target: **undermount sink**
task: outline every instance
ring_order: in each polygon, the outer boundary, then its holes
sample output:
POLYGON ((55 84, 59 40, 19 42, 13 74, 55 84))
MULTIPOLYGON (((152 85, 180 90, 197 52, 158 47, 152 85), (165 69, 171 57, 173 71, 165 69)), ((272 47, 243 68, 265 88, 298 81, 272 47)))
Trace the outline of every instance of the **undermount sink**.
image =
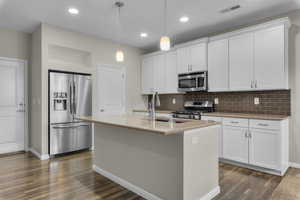
MULTIPOLYGON (((169 122, 169 119, 163 119, 157 118, 159 119, 155 119, 155 121, 162 122, 169 122)), ((185 121, 184 121, 173 119, 173 123, 185 123, 185 121)))

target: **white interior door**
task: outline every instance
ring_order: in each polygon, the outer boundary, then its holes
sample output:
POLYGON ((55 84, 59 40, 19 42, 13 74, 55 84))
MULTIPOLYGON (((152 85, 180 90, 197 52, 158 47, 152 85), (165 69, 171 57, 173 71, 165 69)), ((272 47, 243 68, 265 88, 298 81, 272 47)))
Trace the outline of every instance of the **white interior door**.
POLYGON ((25 98, 25 66, 24 62, 0 58, 0 153, 6 153, 18 151, 25 150, 25 98))
POLYGON ((97 113, 104 114, 120 114, 125 113, 125 89, 126 85, 125 78, 125 71, 122 67, 106 66, 101 66, 97 68, 97 105, 96 110, 97 108, 97 113))

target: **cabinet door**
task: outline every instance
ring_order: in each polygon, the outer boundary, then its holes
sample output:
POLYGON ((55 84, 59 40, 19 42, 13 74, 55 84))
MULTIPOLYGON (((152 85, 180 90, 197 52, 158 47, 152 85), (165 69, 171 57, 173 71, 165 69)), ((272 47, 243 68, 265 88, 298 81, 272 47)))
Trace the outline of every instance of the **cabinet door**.
POLYGON ((251 136, 249 141, 249 154, 250 164, 258 166, 272 169, 276 169, 280 170, 280 148, 279 137, 279 132, 267 130, 259 129, 250 129, 251 136))
POLYGON ((176 93, 178 92, 177 87, 178 89, 178 81, 177 64, 177 55, 176 51, 172 51, 174 52, 170 52, 166 53, 165 58, 166 76, 165 74, 166 84, 166 88, 165 92, 168 93, 176 93))
POLYGON ((246 135, 248 128, 233 127, 227 126, 223 126, 223 156, 225 159, 229 159, 235 161, 244 163, 248 163, 248 139, 246 135))
POLYGON ((228 41, 229 40, 225 39, 221 40, 210 42, 208 45, 208 83, 209 91, 228 91, 229 89, 229 68, 228 63, 229 65, 228 54, 228 41))
POLYGON ((183 48, 179 48, 177 51, 177 56, 178 72, 179 74, 184 73, 188 73, 190 70, 189 61, 190 63, 190 49, 187 47, 183 48))
POLYGON ((207 43, 199 43, 201 44, 194 45, 190 47, 190 71, 193 72, 203 71, 207 71, 207 43))
POLYGON ((153 57, 154 59, 154 91, 161 93, 163 93, 165 90, 165 86, 166 80, 165 75, 166 77, 165 68, 165 56, 163 55, 158 55, 153 57))
POLYGON ((239 36, 233 37, 229 39, 229 62, 230 76, 229 74, 230 80, 230 89, 233 90, 251 90, 251 83, 253 80, 253 70, 254 72, 253 65, 254 60, 253 55, 253 34, 251 33, 247 33, 249 34, 244 34, 239 36))
POLYGON ((274 27, 267 29, 255 32, 254 37, 255 42, 254 45, 255 58, 254 63, 255 68, 254 69, 256 85, 257 89, 283 89, 287 88, 285 77, 286 77, 285 68, 285 42, 284 25, 274 27))
POLYGON ((142 63, 142 75, 141 79, 142 83, 142 93, 145 94, 149 94, 153 92, 153 86, 154 88, 153 81, 153 62, 153 58, 151 57, 147 57, 146 59, 145 57, 142 63))

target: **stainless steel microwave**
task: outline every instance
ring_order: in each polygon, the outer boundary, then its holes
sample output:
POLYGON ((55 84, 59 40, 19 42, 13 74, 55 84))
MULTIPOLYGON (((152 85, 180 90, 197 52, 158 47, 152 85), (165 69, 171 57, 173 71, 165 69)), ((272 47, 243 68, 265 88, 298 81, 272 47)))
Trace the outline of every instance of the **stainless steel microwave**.
POLYGON ((178 77, 178 91, 186 92, 199 91, 206 91, 207 89, 207 71, 203 71, 205 72, 198 72, 186 74, 179 74, 178 77))

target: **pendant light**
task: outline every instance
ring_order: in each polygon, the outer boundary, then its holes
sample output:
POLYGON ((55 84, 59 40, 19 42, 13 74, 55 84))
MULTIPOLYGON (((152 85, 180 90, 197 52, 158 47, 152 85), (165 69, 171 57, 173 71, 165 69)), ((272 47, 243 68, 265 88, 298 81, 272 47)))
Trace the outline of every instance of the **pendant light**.
POLYGON ((171 40, 169 36, 167 36, 167 0, 164 0, 164 36, 161 37, 160 42, 160 49, 163 51, 169 51, 171 47, 171 40))
MULTIPOLYGON (((117 6, 118 12, 117 20, 118 34, 118 43, 120 40, 121 26, 120 19, 120 15, 121 9, 124 5, 124 3, 119 1, 115 3, 116 8, 117 6)), ((117 62, 124 62, 124 53, 121 49, 121 46, 119 42, 119 46, 116 52, 116 53, 115 57, 117 62)))

